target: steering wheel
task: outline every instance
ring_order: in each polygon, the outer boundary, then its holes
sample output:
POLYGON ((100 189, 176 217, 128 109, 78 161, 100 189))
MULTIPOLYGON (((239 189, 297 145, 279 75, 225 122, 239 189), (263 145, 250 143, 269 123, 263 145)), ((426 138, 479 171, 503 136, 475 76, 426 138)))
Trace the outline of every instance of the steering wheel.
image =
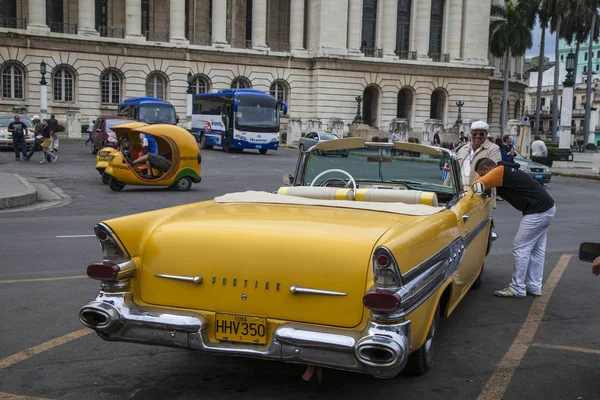
POLYGON ((330 169, 322 172, 315 177, 312 181, 310 187, 314 187, 315 182, 321 177, 326 174, 334 172, 340 173, 346 175, 349 179, 353 186, 353 191, 356 195, 357 187, 356 183, 353 177, 347 172, 343 170, 339 169, 330 169))

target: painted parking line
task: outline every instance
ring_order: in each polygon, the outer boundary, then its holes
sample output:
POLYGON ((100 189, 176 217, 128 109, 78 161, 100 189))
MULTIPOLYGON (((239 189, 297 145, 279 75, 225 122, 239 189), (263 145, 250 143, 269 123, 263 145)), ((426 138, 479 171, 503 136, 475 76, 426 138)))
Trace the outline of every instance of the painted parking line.
POLYGON ((96 237, 96 235, 92 234, 85 234, 81 235, 64 235, 54 236, 57 238, 81 238, 96 237))
POLYGON ((542 320, 548 303, 569 262, 572 257, 570 254, 563 254, 558 261, 544 285, 542 296, 538 297, 533 303, 526 319, 508 351, 505 355, 494 373, 488 381, 481 394, 479 395, 478 400, 500 400, 504 395, 516 370, 532 342, 536 332, 542 320))
POLYGON ((7 393, 0 392, 0 400, 49 400, 51 399, 37 397, 25 396, 18 395, 7 393))
POLYGON ((46 281, 55 281, 64 280, 79 279, 88 278, 88 276, 86 275, 81 275, 79 276, 58 277, 48 278, 34 278, 30 279, 12 280, 0 280, 0 284, 17 283, 37 282, 46 281))
POLYGON ((564 351, 577 352, 596 355, 600 355, 600 350, 580 347, 556 345, 540 343, 531 343, 530 347, 535 347, 540 348, 557 350, 564 351))
POLYGON ((88 328, 84 328, 79 330, 51 340, 36 346, 32 347, 21 352, 19 352, 0 360, 0 370, 6 369, 19 362, 27 359, 33 356, 54 348, 74 340, 92 333, 94 331, 88 328))

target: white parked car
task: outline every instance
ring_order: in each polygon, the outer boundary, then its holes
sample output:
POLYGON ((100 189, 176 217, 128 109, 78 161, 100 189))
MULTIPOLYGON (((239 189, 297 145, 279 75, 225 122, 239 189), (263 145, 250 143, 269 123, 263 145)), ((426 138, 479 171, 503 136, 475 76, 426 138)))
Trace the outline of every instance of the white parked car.
MULTIPOLYGON (((0 148, 8 148, 12 149, 13 145, 12 140, 12 133, 8 131, 8 125, 14 121, 14 115, 0 115, 0 148)), ((26 137, 26 141, 28 149, 33 145, 35 138, 35 134, 33 130, 33 124, 31 120, 27 117, 23 115, 20 115, 20 119, 27 127, 29 131, 26 137)))

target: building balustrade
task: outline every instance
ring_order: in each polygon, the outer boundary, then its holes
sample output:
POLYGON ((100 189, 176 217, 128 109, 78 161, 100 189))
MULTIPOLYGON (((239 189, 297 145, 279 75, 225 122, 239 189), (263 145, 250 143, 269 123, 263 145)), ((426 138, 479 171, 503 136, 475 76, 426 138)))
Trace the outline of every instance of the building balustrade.
POLYGON ((98 26, 97 28, 100 36, 102 37, 119 38, 124 38, 125 36, 125 30, 126 29, 117 27, 109 26, 98 26))
POLYGON ((143 33, 147 41, 154 42, 169 42, 169 33, 167 32, 163 32, 147 31, 143 33))
POLYGON ((361 51, 365 56, 366 57, 379 58, 383 58, 383 49, 379 48, 371 48, 361 47, 361 51))
POLYGON ((26 29, 27 27, 27 19, 25 18, 0 17, 0 27, 3 28, 22 29, 26 29))
POLYGON ((449 58, 449 54, 439 53, 429 53, 428 55, 432 60, 434 62, 449 62, 450 56, 449 58))
POLYGON ((270 48, 271 51, 280 52, 290 52, 290 43, 288 42, 270 42, 266 45, 270 48))
POLYGON ((50 29, 51 32, 67 34, 77 34, 78 32, 78 25, 76 24, 57 22, 50 22, 48 25, 50 29))
POLYGON ((415 51, 405 51, 396 49, 395 52, 395 54, 400 58, 398 59, 407 60, 416 60, 417 58, 417 52, 415 51))

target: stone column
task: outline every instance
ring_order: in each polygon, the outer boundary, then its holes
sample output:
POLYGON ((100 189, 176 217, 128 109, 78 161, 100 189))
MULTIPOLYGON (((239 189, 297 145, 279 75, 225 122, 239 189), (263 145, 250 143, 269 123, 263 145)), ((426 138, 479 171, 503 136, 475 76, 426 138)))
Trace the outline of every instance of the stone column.
POLYGON ((252 48, 264 50, 268 47, 266 43, 266 30, 267 8, 267 0, 253 0, 252 5, 252 48))
POLYGON ((396 46, 397 20, 397 16, 398 0, 389 0, 378 3, 382 6, 382 13, 378 15, 382 15, 381 45, 384 57, 389 58, 396 58, 395 52, 396 46))
POLYGON ((455 60, 460 58, 460 54, 462 37, 462 26, 463 0, 451 0, 447 3, 445 12, 448 14, 448 24, 444 26, 446 42, 446 52, 449 54, 450 60, 455 60))
POLYGON ((463 60, 473 64, 488 65, 488 46, 481 46, 481 43, 488 43, 489 39, 489 24, 480 22, 490 20, 490 2, 479 0, 465 0, 466 13, 464 13, 465 17, 463 21, 465 28, 462 40, 463 50, 463 60))
POLYGON ((185 36, 185 17, 185 0, 170 0, 170 42, 183 44, 188 43, 188 41, 185 36))
POLYGON ((348 53, 353 56, 361 56, 362 54, 360 50, 362 34, 362 0, 349 0, 348 18, 347 45, 348 53))
POLYGON ((291 51, 300 51, 304 50, 304 21, 305 17, 304 2, 302 1, 298 1, 290 0, 290 45, 291 51))
POLYGON ((99 36, 99 34, 95 28, 95 0, 79 0, 78 7, 78 34, 82 35, 91 36, 99 36))
POLYGON ((227 1, 217 1, 212 1, 212 45, 216 47, 229 47, 226 38, 227 14, 227 1))
POLYGON ((421 0, 413 4, 416 9, 416 30, 415 34, 416 44, 415 49, 417 52, 417 57, 428 59, 430 31, 431 11, 431 0, 421 0))
POLYGON ((44 31, 49 31, 50 29, 46 23, 46 0, 29 0, 28 11, 28 23, 27 30, 44 31))
POLYGON ((126 17, 126 27, 125 38, 131 40, 137 40, 135 41, 145 40, 145 38, 142 34, 141 29, 141 0, 126 0, 125 9, 126 17))

